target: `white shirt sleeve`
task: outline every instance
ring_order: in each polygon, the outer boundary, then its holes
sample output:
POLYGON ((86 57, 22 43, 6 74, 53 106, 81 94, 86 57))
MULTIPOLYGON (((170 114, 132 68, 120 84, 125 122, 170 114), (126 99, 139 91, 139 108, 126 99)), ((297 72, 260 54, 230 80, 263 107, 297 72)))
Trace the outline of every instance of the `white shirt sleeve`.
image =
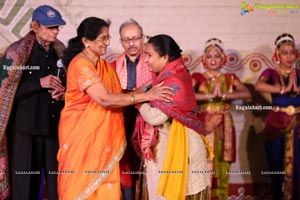
POLYGON ((169 118, 170 117, 163 112, 157 108, 156 107, 152 107, 149 103, 143 103, 139 109, 139 111, 145 121, 149 124, 154 125, 152 126, 157 126, 162 124, 168 120, 169 118))

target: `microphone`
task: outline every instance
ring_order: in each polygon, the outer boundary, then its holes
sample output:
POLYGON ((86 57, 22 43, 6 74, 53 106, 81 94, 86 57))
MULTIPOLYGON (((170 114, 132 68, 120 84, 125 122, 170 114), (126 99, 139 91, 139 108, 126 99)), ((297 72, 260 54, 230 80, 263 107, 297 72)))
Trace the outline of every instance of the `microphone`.
POLYGON ((66 76, 64 64, 62 63, 62 59, 59 59, 57 62, 57 71, 56 75, 62 82, 63 86, 65 86, 66 80, 66 76))
POLYGON ((58 59, 60 60, 57 60, 57 75, 56 73, 57 77, 61 78, 60 77, 63 70, 64 70, 64 66, 62 62, 62 59, 58 59))

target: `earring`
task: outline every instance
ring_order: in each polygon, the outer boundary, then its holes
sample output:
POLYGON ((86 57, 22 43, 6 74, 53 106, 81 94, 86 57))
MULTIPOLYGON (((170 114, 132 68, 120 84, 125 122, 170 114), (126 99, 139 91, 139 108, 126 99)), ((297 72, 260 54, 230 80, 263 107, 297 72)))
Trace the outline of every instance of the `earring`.
POLYGON ((206 64, 205 55, 202 55, 200 58, 200 60, 204 68, 206 68, 206 64))
POLYGON ((274 60, 276 64, 280 64, 279 58, 278 51, 276 48, 273 55, 274 60))

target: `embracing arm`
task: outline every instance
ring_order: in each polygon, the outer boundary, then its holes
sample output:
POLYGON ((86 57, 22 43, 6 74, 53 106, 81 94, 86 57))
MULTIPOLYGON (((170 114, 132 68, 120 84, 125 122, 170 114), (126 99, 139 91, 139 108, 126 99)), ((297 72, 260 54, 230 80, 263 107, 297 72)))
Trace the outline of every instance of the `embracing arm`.
POLYGON ((106 89, 104 85, 100 82, 97 83, 93 85, 92 85, 85 90, 86 93, 99 105, 103 107, 110 108, 115 108, 122 107, 135 104, 153 100, 161 100, 168 101, 172 100, 170 96, 173 93, 170 91, 170 87, 162 86, 161 87, 162 83, 155 86, 152 89, 145 93, 129 94, 131 93, 125 94, 112 93, 106 89))

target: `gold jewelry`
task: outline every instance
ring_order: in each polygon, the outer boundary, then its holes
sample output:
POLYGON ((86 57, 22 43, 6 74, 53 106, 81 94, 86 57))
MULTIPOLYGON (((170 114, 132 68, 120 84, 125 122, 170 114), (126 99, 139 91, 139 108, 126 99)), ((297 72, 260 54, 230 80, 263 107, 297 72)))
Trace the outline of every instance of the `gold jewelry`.
POLYGON ((213 75, 211 72, 207 71, 206 72, 208 76, 210 80, 211 78, 213 80, 215 78, 219 77, 222 73, 219 71, 217 75, 213 75))
POLYGON ((228 96, 224 93, 222 96, 222 100, 225 101, 227 97, 228 96))
POLYGON ((284 70, 279 67, 278 68, 278 69, 281 75, 282 74, 284 76, 288 76, 292 71, 293 69, 288 70, 284 70))
POLYGON ((209 92, 207 95, 206 93, 207 100, 210 102, 214 101, 213 100, 213 98, 211 98, 211 94, 209 92))
POLYGON ((132 103, 130 104, 134 105, 135 103, 135 95, 134 94, 130 94, 132 103))
POLYGON ((280 93, 281 95, 285 94, 285 87, 283 86, 281 87, 280 88, 280 93))
MULTIPOLYGON (((283 74, 287 72, 284 72, 279 66, 277 69, 277 72, 279 76, 280 86, 281 84, 280 90, 280 94, 284 92, 285 85, 284 76, 287 76, 283 74)), ((289 71, 288 73, 290 73, 289 71)))
POLYGON ((227 93, 233 93, 234 79, 234 75, 231 75, 230 78, 230 83, 229 88, 227 93))

